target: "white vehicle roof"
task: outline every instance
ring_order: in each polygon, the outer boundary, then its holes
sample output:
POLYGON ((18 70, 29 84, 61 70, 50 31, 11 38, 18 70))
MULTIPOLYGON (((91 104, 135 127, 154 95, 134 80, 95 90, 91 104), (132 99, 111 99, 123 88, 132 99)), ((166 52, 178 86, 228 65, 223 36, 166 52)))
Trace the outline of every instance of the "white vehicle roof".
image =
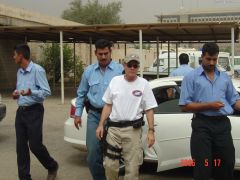
POLYGON ((152 89, 160 86, 166 86, 173 85, 177 85, 176 82, 177 81, 181 81, 183 80, 183 76, 178 76, 174 77, 168 77, 156 79, 149 82, 152 89))

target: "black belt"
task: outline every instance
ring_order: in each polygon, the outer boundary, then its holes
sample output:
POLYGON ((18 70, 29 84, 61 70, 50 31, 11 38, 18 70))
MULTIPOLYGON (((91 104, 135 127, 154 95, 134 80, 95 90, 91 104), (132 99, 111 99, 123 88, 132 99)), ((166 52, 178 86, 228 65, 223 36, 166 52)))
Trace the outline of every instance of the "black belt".
POLYGON ((194 116, 195 118, 199 118, 212 119, 225 119, 228 117, 224 115, 214 116, 210 116, 199 113, 195 113, 194 116))
POLYGON ((37 103, 32 105, 26 106, 20 106, 19 105, 18 110, 24 111, 31 110, 38 107, 42 106, 42 104, 41 103, 37 103))
POLYGON ((130 121, 117 121, 119 122, 108 121, 108 126, 111 127, 111 126, 114 127, 121 127, 119 128, 125 127, 132 126, 137 128, 143 126, 144 124, 143 117, 140 117, 142 118, 136 120, 130 121))
POLYGON ((96 112, 101 113, 102 113, 103 108, 97 108, 93 106, 89 103, 89 109, 96 112))

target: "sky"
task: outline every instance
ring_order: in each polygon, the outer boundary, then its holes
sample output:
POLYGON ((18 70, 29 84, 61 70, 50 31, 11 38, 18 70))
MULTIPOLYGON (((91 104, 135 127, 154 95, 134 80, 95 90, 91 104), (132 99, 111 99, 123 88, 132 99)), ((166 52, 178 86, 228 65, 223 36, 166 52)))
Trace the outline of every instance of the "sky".
MULTIPOLYGON (((122 4, 122 10, 120 15, 124 23, 148 23, 157 22, 155 15, 168 14, 184 11, 188 11, 192 9, 207 9, 218 8, 223 9, 236 8, 240 9, 240 0, 121 0, 122 4)), ((74 0, 0 0, 0 4, 11 5, 11 6, 23 8, 32 11, 42 13, 48 15, 57 17, 61 17, 62 12, 69 7, 69 3, 74 0)), ((99 2, 104 3, 113 2, 119 0, 99 0, 99 2)), ((87 0, 82 0, 83 4, 87 2, 87 0)))

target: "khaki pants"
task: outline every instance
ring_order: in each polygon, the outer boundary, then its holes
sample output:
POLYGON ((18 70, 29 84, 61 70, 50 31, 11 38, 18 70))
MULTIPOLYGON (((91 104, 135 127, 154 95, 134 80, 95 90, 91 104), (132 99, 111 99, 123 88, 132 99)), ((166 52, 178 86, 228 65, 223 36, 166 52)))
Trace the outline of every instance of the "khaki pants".
MULTIPOLYGON (((141 139, 142 130, 141 128, 135 129, 131 126, 124 128, 113 127, 109 127, 107 137, 106 139, 108 143, 115 147, 120 148, 122 148, 122 157, 124 158, 125 166, 125 173, 124 180, 138 180, 139 172, 139 166, 142 164, 143 160, 143 151, 141 139)), ((106 156, 104 159, 104 164, 107 180, 117 180, 118 178, 119 164, 119 160, 118 159, 114 160, 106 156)), ((108 152, 113 154, 115 153, 109 150, 108 151, 108 152)))

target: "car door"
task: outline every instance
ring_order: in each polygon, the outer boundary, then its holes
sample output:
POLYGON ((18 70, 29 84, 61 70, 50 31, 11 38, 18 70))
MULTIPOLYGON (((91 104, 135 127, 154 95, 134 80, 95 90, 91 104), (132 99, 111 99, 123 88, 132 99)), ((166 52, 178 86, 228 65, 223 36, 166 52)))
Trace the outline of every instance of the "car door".
POLYGON ((158 104, 158 107, 154 109, 154 121, 156 142, 154 148, 157 154, 158 160, 158 171, 161 171, 174 168, 181 166, 180 162, 184 159, 190 159, 190 145, 191 127, 191 123, 192 113, 188 113, 182 112, 178 105, 180 94, 180 90, 176 83, 176 85, 164 86, 160 86, 153 89, 154 95, 158 104))
POLYGON ((232 136, 234 144, 235 150, 235 168, 240 168, 240 116, 239 118, 240 114, 240 111, 238 111, 237 114, 232 115, 228 116, 230 120, 232 128, 232 136))

